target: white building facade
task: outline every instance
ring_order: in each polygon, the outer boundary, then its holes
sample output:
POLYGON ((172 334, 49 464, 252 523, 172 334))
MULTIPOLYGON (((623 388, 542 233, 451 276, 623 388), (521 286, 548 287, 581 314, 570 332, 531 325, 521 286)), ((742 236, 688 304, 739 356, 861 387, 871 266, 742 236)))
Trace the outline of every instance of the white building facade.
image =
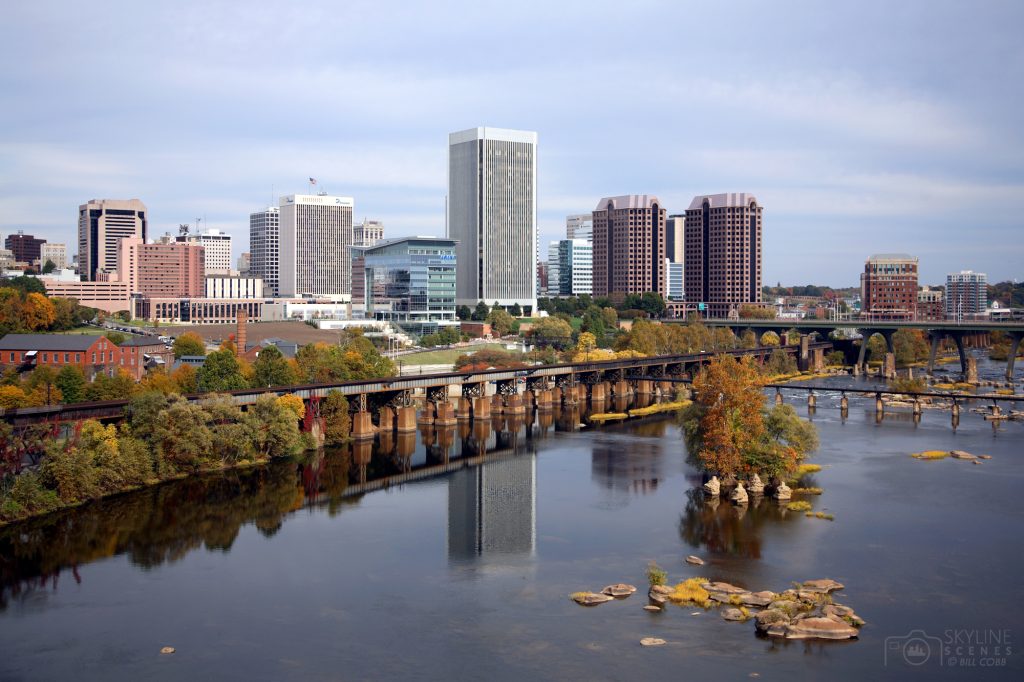
POLYGON ((40 250, 40 268, 44 267, 48 261, 54 263, 55 269, 60 270, 68 267, 67 244, 46 242, 41 245, 40 250))
POLYGON ((353 228, 353 246, 363 246, 368 247, 373 246, 384 239, 384 227, 383 222, 376 220, 365 220, 361 223, 355 224, 353 228))
POLYGON ((205 280, 205 294, 207 298, 220 299, 249 299, 264 298, 264 281, 258 277, 226 276, 207 276, 205 280))
POLYGON ((666 258, 667 298, 673 301, 683 301, 685 297, 684 278, 684 262, 673 262, 670 258, 666 258))
POLYGON ((987 288, 987 274, 968 271, 948 274, 946 279, 945 300, 945 313, 947 319, 960 319, 985 315, 988 311, 987 288))
POLYGON ((566 216, 566 239, 584 239, 592 242, 593 238, 593 215, 589 213, 587 214, 577 214, 566 216))
POLYGON ((324 195, 291 195, 280 198, 280 260, 279 295, 283 297, 320 297, 336 300, 350 300, 352 254, 354 198, 324 195))
POLYGON ((557 297, 561 295, 560 278, 559 241, 551 241, 548 246, 547 259, 547 264, 548 284, 546 294, 549 297, 557 297))
POLYGON ((518 304, 532 311, 536 309, 537 271, 536 238, 536 158, 537 136, 536 132, 480 127, 449 134, 449 151, 447 219, 447 237, 457 240, 457 303, 471 306, 481 301, 508 307, 518 304))
POLYGON ((198 244, 204 247, 205 259, 205 275, 220 275, 227 276, 231 274, 232 264, 232 236, 220 230, 211 228, 198 233, 181 235, 176 238, 177 241, 198 244))
POLYGON ((250 214, 250 237, 249 270, 250 275, 262 278, 264 282, 265 293, 273 298, 279 296, 279 274, 280 262, 279 243, 280 211, 278 207, 269 207, 264 210, 256 212, 250 214))

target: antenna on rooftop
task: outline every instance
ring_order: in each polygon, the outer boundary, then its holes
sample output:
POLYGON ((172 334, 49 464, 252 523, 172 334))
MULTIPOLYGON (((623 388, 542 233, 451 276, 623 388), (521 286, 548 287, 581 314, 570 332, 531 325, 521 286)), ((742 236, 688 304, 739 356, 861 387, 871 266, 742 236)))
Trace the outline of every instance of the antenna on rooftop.
POLYGON ((190 230, 190 224, 179 224, 179 236, 187 236, 190 230))

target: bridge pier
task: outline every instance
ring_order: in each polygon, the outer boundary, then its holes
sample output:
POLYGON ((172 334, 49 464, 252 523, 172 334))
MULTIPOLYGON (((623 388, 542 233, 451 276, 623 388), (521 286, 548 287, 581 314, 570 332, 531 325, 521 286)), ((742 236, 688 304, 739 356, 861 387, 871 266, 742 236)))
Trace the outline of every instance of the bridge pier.
POLYGON ((372 417, 370 413, 366 411, 358 411, 353 413, 351 421, 352 425, 351 432, 353 439, 358 440, 373 439, 375 432, 372 421, 372 417))
POLYGON ((895 354, 892 352, 886 352, 883 367, 883 377, 888 380, 893 379, 897 377, 895 354))
POLYGON ((379 430, 382 432, 390 432, 394 430, 395 424, 395 414, 393 408, 386 406, 384 406, 378 409, 378 420, 379 430))
POLYGON ((399 433, 415 432, 416 428, 416 408, 412 406, 407 406, 398 408, 397 412, 396 429, 399 433))
POLYGON ((457 419, 471 419, 471 413, 472 408, 470 399, 461 395, 458 399, 457 404, 456 413, 457 419))
POLYGON ((1009 334, 1011 341, 1010 350, 1007 362, 1006 376, 1007 380, 1012 380, 1014 371, 1015 358, 1019 350, 1022 339, 1024 339, 1024 333, 1020 332, 1010 332, 1009 334))
POLYGON ((445 427, 457 424, 457 420, 453 406, 450 402, 445 401, 437 403, 436 408, 436 416, 434 420, 434 425, 445 427))
POLYGON ((810 347, 810 334, 801 334, 799 338, 798 368, 802 371, 807 371, 811 368, 810 347))
POLYGON ((433 424, 435 416, 435 404, 427 400, 424 404, 422 409, 419 413, 417 421, 420 424, 433 424))
POLYGON ((777 387, 774 400, 776 406, 780 406, 784 404, 784 399, 781 392, 777 387))
POLYGON ((937 355, 943 336, 942 332, 935 330, 929 330, 930 348, 927 370, 928 375, 933 375, 937 355))
POLYGON ((882 393, 876 393, 876 401, 875 405, 876 409, 876 415, 880 415, 884 414, 884 403, 882 399, 882 393))
POLYGON ((474 421, 485 420, 489 420, 491 416, 491 399, 483 396, 472 398, 472 417, 474 421))
POLYGON ((590 400, 593 402, 604 402, 607 398, 608 387, 606 382, 598 382, 590 386, 590 400))
POLYGON ((848 411, 849 407, 849 401, 847 396, 845 392, 841 394, 840 407, 841 411, 848 411))
POLYGON ((816 409, 816 396, 813 391, 810 391, 808 395, 808 408, 812 410, 816 409))
POLYGON ((612 391, 613 395, 617 398, 631 396, 632 390, 627 380, 618 380, 613 384, 612 391))

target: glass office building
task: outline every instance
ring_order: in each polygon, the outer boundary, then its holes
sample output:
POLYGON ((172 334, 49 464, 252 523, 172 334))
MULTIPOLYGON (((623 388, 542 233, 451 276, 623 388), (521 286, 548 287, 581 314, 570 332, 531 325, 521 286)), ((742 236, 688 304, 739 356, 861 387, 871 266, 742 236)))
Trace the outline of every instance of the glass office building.
POLYGON ((419 335, 434 333, 441 326, 457 324, 455 308, 456 278, 456 240, 431 237, 411 237, 381 241, 370 247, 353 247, 354 258, 353 273, 362 275, 361 282, 353 284, 353 304, 364 304, 366 317, 392 322, 409 332, 419 335))

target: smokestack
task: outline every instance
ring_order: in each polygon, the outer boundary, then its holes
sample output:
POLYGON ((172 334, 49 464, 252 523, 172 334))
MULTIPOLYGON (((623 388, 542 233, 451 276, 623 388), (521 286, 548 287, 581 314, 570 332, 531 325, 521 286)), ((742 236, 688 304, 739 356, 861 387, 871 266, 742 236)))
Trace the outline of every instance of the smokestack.
POLYGON ((236 323, 237 325, 235 338, 236 346, 236 356, 241 357, 245 353, 246 347, 246 336, 247 314, 246 310, 240 307, 237 311, 236 316, 236 323))

